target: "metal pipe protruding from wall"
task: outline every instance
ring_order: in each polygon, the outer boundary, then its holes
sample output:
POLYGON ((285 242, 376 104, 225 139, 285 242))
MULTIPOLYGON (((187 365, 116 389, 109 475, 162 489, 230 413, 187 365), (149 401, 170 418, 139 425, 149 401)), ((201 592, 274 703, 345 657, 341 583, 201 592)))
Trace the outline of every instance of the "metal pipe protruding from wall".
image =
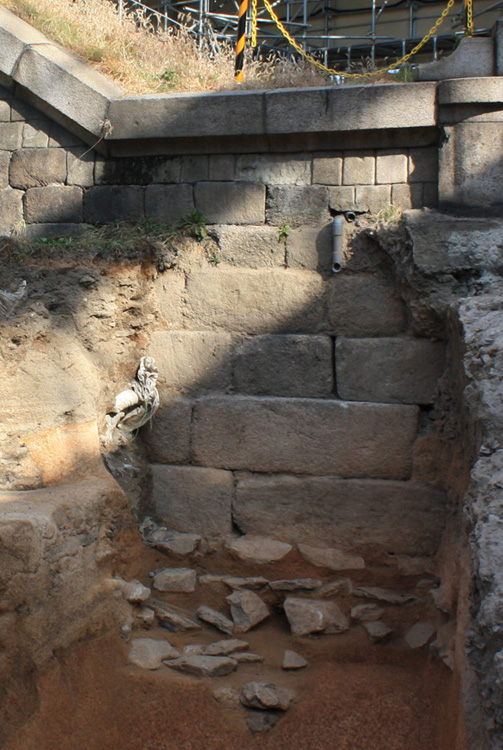
POLYGON ((339 273, 342 269, 344 264, 343 245, 344 224, 345 220, 342 214, 334 217, 332 225, 332 234, 333 238, 332 253, 332 273, 339 273))

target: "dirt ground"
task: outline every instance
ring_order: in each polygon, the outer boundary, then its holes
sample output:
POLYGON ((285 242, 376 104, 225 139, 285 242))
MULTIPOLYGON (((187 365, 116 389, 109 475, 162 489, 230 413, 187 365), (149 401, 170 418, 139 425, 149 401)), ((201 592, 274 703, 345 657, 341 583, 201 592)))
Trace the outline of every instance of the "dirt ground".
MULTIPOLYGON (((153 673, 125 664, 125 645, 115 635, 93 640, 56 659, 39 682, 39 704, 37 710, 3 750, 182 750, 396 750, 463 750, 455 738, 455 712, 450 707, 452 688, 451 674, 446 667, 423 652, 405 654, 402 648, 379 645, 366 648, 365 662, 358 661, 363 654, 355 641, 347 642, 346 659, 338 647, 335 660, 330 655, 330 637, 305 638, 310 654, 309 669, 280 675, 281 683, 297 691, 296 703, 274 729, 267 733, 252 735, 245 723, 245 711, 240 707, 226 708, 216 702, 212 694, 213 687, 235 687, 250 680, 267 678, 275 670, 260 664, 241 665, 238 673, 222 678, 200 680, 182 675, 164 667, 153 673)), ((270 652, 281 647, 282 634, 264 625, 249 638, 252 649, 270 652)))

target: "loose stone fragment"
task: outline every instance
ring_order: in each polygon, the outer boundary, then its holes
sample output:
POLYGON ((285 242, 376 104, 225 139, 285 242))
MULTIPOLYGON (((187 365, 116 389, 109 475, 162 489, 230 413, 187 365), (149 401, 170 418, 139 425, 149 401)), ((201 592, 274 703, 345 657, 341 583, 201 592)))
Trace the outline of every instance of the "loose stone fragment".
POLYGON ((308 663, 302 656, 295 652, 289 649, 285 650, 282 662, 282 668, 286 670, 290 670, 299 669, 307 666, 308 663))
POLYGON ((158 590, 164 592, 194 592, 197 578, 196 571, 188 568, 167 568, 155 573, 153 580, 153 587, 158 590))
POLYGON ((425 646, 431 639, 436 632, 436 628, 430 624, 425 622, 418 622, 409 629, 405 636, 405 641, 411 648, 416 649, 425 646))
POLYGON ((350 613, 352 619, 358 622, 373 621, 379 620, 384 615, 384 609, 375 604, 361 604, 352 608, 350 613))
POLYGON ((329 568, 333 570, 358 569, 365 569, 365 563, 362 557, 348 554, 340 550, 332 548, 320 548, 302 544, 298 546, 299 552, 306 561, 316 566, 329 568))
POLYGON ((323 597, 329 597, 338 595, 347 596, 351 595, 353 592, 353 585, 350 579, 346 578, 342 578, 325 584, 319 589, 318 594, 323 597))
POLYGON ((313 590, 322 586, 322 581, 318 579, 308 578, 302 579, 287 579, 270 581, 269 586, 272 590, 279 591, 313 590))
POLYGON ((323 632, 330 634, 342 633, 350 628, 348 619, 334 602, 329 602, 322 600, 308 599, 293 597, 286 597, 284 604, 284 610, 290 625, 292 634, 297 635, 305 635, 310 633, 323 632))
POLYGON ((231 589, 240 588, 254 589, 258 589, 262 588, 268 584, 268 579, 261 577, 227 577, 229 576, 223 578, 223 582, 231 589))
POLYGON ((229 635, 232 635, 234 631, 234 623, 224 615, 211 607, 202 604, 197 611, 197 616, 202 620, 212 625, 223 632, 229 635))
POLYGON ((202 655, 205 653, 205 647, 201 644, 187 644, 183 649, 183 656, 187 656, 202 655))
POLYGON ((271 615, 267 606, 260 597, 251 591, 245 590, 237 590, 225 598, 230 606, 232 618, 236 626, 236 631, 241 632, 246 632, 271 615))
POLYGON ((283 559, 292 549, 292 545, 266 537, 259 536, 245 535, 237 540, 229 543, 227 547, 230 552, 239 559, 244 561, 262 564, 274 562, 283 559))
POLYGON ((357 587, 354 591, 354 595, 357 596, 370 599, 375 599, 389 603, 398 605, 407 603, 415 600, 415 596, 396 592, 392 590, 378 587, 357 587))
POLYGON ((196 534, 165 529, 161 527, 153 531, 147 538, 147 543, 168 554, 181 557, 192 554, 197 548, 201 541, 202 537, 196 534))
POLYGON ((142 625, 146 627, 149 627, 153 625, 155 621, 155 613, 153 609, 149 607, 145 606, 140 608, 140 609, 136 614, 137 621, 142 625))
POLYGON ((237 667, 237 661, 229 657, 219 656, 194 655, 192 656, 183 656, 168 663, 168 666, 177 670, 200 677, 213 677, 224 676, 234 671, 237 667))
POLYGON ((281 716, 279 713, 271 711, 257 711, 249 710, 246 722, 250 730, 251 731, 257 733, 270 730, 276 726, 281 716))
POLYGON ((264 710, 275 710, 286 711, 290 706, 293 701, 295 696, 294 692, 286 688, 272 684, 253 681, 243 686, 240 696, 241 703, 246 707, 264 710))
POLYGON ((129 661, 139 667, 152 670, 158 669, 161 665, 163 659, 168 658, 178 658, 181 653, 166 640, 157 640, 150 638, 136 638, 131 642, 128 657, 129 661))
POLYGON ((156 615, 162 626, 173 631, 199 630, 201 626, 188 616, 189 615, 178 608, 171 605, 162 604, 154 600, 150 600, 149 604, 154 610, 156 615))
POLYGON ((226 639, 210 644, 204 648, 204 655, 228 655, 237 651, 246 651, 249 647, 248 642, 238 639, 226 639))
POLYGON ((372 642, 380 642, 386 640, 393 632, 392 628, 391 628, 381 621, 380 620, 373 622, 364 622, 362 623, 366 630, 372 642))
POLYGON ((227 576, 215 574, 206 574, 198 576, 198 582, 201 584, 206 584, 223 583, 226 577, 227 576))
POLYGON ((252 652, 234 652, 231 657, 239 663, 258 663, 264 661, 264 657, 261 656, 252 652))
POLYGON ((149 597, 151 592, 149 588, 145 586, 139 581, 135 579, 131 581, 127 581, 121 578, 114 579, 118 582, 121 591, 129 603, 138 603, 145 602, 149 597))

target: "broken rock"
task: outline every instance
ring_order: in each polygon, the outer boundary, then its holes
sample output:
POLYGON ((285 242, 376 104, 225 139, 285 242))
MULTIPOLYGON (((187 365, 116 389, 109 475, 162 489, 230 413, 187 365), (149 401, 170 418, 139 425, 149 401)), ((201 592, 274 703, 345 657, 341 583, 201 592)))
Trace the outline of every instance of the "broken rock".
POLYGON ((430 624, 425 622, 418 622, 409 629, 405 636, 405 640, 410 648, 417 649, 427 645, 428 643, 436 633, 436 628, 430 624))
POLYGON ((360 569, 365 568, 365 562, 361 556, 348 554, 340 550, 332 548, 319 548, 303 544, 297 545, 300 553, 305 560, 315 566, 329 568, 333 570, 360 569))
POLYGON ((351 595, 353 592, 353 584, 349 578, 342 578, 325 584, 319 589, 318 594, 323 597, 329 597, 338 595, 347 596, 351 595))
POLYGON ((261 564, 275 562, 284 558, 292 549, 292 545, 266 537, 258 536, 246 535, 236 540, 228 543, 227 548, 234 556, 243 561, 261 564))
POLYGON ((176 607, 155 601, 150 599, 149 605, 153 608, 158 619, 163 627, 173 631, 182 631, 199 630, 201 626, 197 623, 185 612, 176 607))
POLYGON ((211 644, 204 648, 204 655, 228 655, 237 651, 246 651, 249 647, 248 642, 238 639, 226 639, 211 644))
POLYGON ((282 662, 282 668, 286 670, 293 670, 303 668, 307 666, 308 662, 299 654, 291 650, 285 650, 282 662))
POLYGON ((244 685, 240 697, 241 703, 246 707, 263 710, 276 710, 285 711, 289 708, 295 697, 295 693, 287 688, 267 683, 252 681, 244 685))
POLYGON ((224 676, 234 671, 237 667, 237 661, 229 657, 221 656, 192 655, 182 657, 168 662, 168 666, 177 670, 200 677, 213 677, 224 676))
POLYGON ((149 627, 153 625, 155 621, 155 613, 153 609, 146 606, 142 606, 136 614, 137 621, 144 627, 149 627))
POLYGON ((270 581, 269 586, 272 590, 277 591, 312 590, 322 586, 322 581, 318 579, 308 578, 299 579, 287 579, 270 581))
POLYGON ((225 598, 230 606, 232 618, 236 626, 237 632, 246 632, 268 617, 270 614, 268 607, 258 595, 248 590, 237 590, 225 598))
POLYGON ((197 578, 196 571, 188 568, 166 568, 154 574, 153 581, 153 587, 158 590, 164 592, 194 592, 197 578))
POLYGON ((286 597, 284 604, 284 610, 290 625, 292 634, 297 635, 306 635, 310 633, 323 632, 330 634, 341 633, 349 629, 349 620, 334 602, 294 597, 286 597))
POLYGON ((256 663, 263 662, 265 658, 260 655, 250 652, 234 652, 231 657, 239 663, 256 663))
POLYGON ((234 631, 234 623, 224 615, 211 607, 202 604, 197 611, 197 616, 202 620, 212 625, 221 631, 229 635, 232 635, 234 631))
POLYGON ((151 592, 149 588, 145 586, 139 581, 135 579, 131 581, 127 581, 121 578, 116 578, 120 589, 127 600, 131 603, 141 603, 146 601, 149 597, 151 592))
POLYGON ((358 622, 371 621, 377 621, 383 616, 384 612, 383 608, 375 604, 361 604, 352 608, 350 614, 352 619, 358 622))
POLYGON ((156 640, 152 638, 136 638, 131 642, 128 657, 129 661, 137 666, 146 669, 154 670, 159 668, 164 658, 176 658, 180 656, 180 652, 175 648, 166 640, 156 640))
POLYGON ((192 554, 197 548, 201 541, 201 536, 191 533, 168 530, 164 528, 157 528, 147 537, 147 542, 161 551, 176 556, 181 557, 192 554))
POLYGON ((388 589, 377 587, 359 587, 354 590, 354 595, 357 596, 370 599, 374 599, 386 602, 386 603, 399 605, 414 601, 415 599, 414 595, 405 594, 388 589))
POLYGON ((378 621, 364 622, 362 623, 366 630, 368 634, 371 641, 376 643, 381 642, 387 639, 393 632, 392 628, 388 626, 380 620, 378 621))
POLYGON ((229 588, 233 589, 237 588, 258 589, 262 588, 268 584, 268 579, 261 577, 234 577, 224 576, 223 581, 229 588))

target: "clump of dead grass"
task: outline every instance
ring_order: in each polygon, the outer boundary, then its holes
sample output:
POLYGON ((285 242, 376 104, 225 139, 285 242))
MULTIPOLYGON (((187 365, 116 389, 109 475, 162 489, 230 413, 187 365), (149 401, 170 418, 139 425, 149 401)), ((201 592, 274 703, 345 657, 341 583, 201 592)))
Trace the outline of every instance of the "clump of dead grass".
MULTIPOLYGON (((167 32, 155 28, 152 19, 137 11, 126 14, 121 24, 116 6, 109 0, 0 0, 1 4, 40 30, 59 44, 81 56, 103 74, 117 82, 129 95, 167 92, 232 90, 237 87, 234 78, 234 51, 231 45, 221 44, 219 53, 198 49, 197 42, 185 28, 170 27, 167 32)), ((245 82, 241 88, 274 88, 329 85, 331 79, 309 64, 273 57, 266 60, 254 60, 247 54, 245 82)))

